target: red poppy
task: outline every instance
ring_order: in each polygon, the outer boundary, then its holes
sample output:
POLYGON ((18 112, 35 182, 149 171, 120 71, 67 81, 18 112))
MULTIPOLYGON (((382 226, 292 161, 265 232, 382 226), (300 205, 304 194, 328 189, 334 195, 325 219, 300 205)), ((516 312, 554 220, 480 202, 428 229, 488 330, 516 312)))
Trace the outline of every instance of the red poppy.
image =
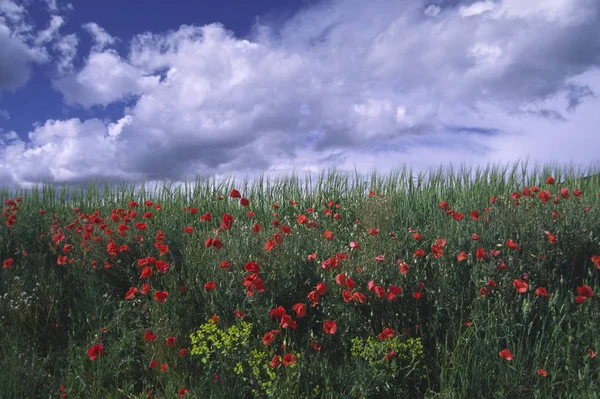
POLYGON ((413 239, 418 241, 419 240, 423 239, 422 238, 421 234, 417 233, 414 233, 413 235, 413 239))
POLYGON ((211 291, 216 289, 216 283, 212 281, 208 281, 210 282, 205 283, 204 288, 205 290, 210 291, 211 291))
POLYGON ((547 377, 548 376, 548 372, 544 369, 542 368, 538 368, 537 370, 537 374, 543 377, 547 377))
POLYGON ((594 292, 590 286, 584 284, 584 285, 577 287, 577 293, 581 296, 586 297, 584 298, 589 298, 593 297, 594 293, 594 292))
POLYGON ((452 216, 456 221, 459 221, 464 219, 464 214, 460 213, 453 213, 452 216))
POLYGON ((425 254, 424 250, 420 249, 417 249, 414 253, 413 257, 423 257, 425 254))
POLYGON ((266 346, 270 345, 273 341, 275 337, 273 333, 271 332, 267 332, 263 337, 263 344, 266 346))
POLYGON ((90 361, 91 361, 95 360, 98 356, 103 354, 104 352, 104 345, 99 343, 92 345, 88 350, 88 357, 90 361))
POLYGON ((449 209, 449 205, 446 200, 439 202, 439 208, 445 211, 447 211, 449 209))
POLYGON ((342 292, 342 298, 345 303, 348 303, 353 300, 353 296, 351 292, 352 291, 346 290, 348 289, 343 289, 342 292))
POLYGON ((273 318, 279 318, 286 314, 285 308, 281 307, 283 306, 278 306, 278 307, 271 309, 269 313, 269 316, 273 318))
POLYGON ((487 255, 485 250, 482 248, 478 248, 476 252, 476 259, 480 260, 485 259, 487 259, 487 255))
POLYGON ((513 279, 513 284, 518 293, 523 293, 527 292, 528 288, 528 284, 524 281, 519 279, 515 279, 514 281, 513 279))
POLYGON ((174 346, 176 342, 176 338, 172 336, 169 336, 166 341, 166 346, 174 346))
POLYGON ((141 275, 140 273, 140 278, 148 278, 152 276, 153 271, 151 267, 147 266, 145 266, 142 270, 141 275))
POLYGON ((334 235, 330 230, 326 230, 323 234, 323 238, 324 238, 328 240, 332 240, 334 239, 334 235))
POLYGON ((337 284, 341 286, 345 284, 346 280, 346 275, 343 273, 339 273, 341 274, 336 275, 335 279, 337 284))
POLYGON ((166 372, 169 366, 167 365, 169 364, 161 364, 160 371, 162 372, 166 372))
POLYGON ((555 180, 552 176, 548 176, 546 179, 546 184, 552 185, 555 184, 555 180))
POLYGON ((288 366, 292 365, 296 363, 296 359, 294 355, 295 354, 288 353, 283 356, 283 363, 282 361, 283 366, 288 366))
POLYGON ((285 329, 287 328, 296 329, 297 325, 296 321, 294 321, 290 315, 284 314, 281 319, 280 322, 281 327, 285 329))
POLYGON ((193 227, 189 226, 185 226, 187 227, 184 227, 184 232, 188 234, 191 234, 193 231, 193 227))
POLYGON ((143 283, 140 292, 143 295, 147 294, 150 290, 151 288, 149 284, 145 283, 143 283))
POLYGON ((355 285, 355 283, 352 279, 348 278, 346 278, 345 283, 346 287, 351 290, 354 289, 355 285))
POLYGON ((318 304, 320 296, 318 292, 316 291, 311 291, 308 295, 308 299, 312 302, 312 306, 314 307, 318 304))
POLYGON ((187 348, 182 348, 181 350, 180 348, 179 355, 182 357, 186 355, 187 353, 187 348))
POLYGON ((138 292, 138 289, 135 287, 131 287, 126 294, 125 297, 126 300, 129 300, 133 299, 138 292))
POLYGON ((4 260, 3 264, 3 268, 8 268, 13 266, 14 262, 13 258, 9 258, 5 260, 4 260))
POLYGON ((352 296, 354 300, 362 304, 366 303, 367 302, 367 298, 366 295, 360 292, 354 292, 352 296))
POLYGON ((389 338, 393 338, 395 335, 395 333, 393 329, 391 328, 385 328, 378 336, 380 340, 388 339, 389 338))
POLYGON ((542 287, 538 287, 535 292, 536 295, 539 296, 544 297, 548 297, 550 296, 546 288, 542 287))
POLYGON ((230 198, 240 198, 241 196, 240 192, 238 190, 234 189, 233 189, 230 194, 230 198))
POLYGON ((510 350, 508 349, 504 349, 499 352, 499 356, 506 360, 507 361, 511 361, 513 358, 513 356, 510 350))
POLYGON ((375 257, 375 259, 376 261, 382 263, 380 262, 385 262, 385 256, 383 255, 379 255, 375 257))
POLYGON ((321 282, 316 285, 316 289, 319 294, 322 295, 326 292, 327 288, 327 285, 323 282, 321 282))
POLYGON ((316 253, 312 253, 307 256, 307 260, 309 261, 313 261, 316 260, 316 253))
POLYGON ((271 361, 270 366, 273 369, 278 367, 281 363, 281 357, 277 355, 274 355, 271 361))
POLYGON ((178 396, 181 397, 182 397, 186 396, 189 391, 187 388, 181 387, 183 388, 179 388, 178 392, 178 396))
POLYGON ((582 191, 577 189, 574 189, 573 192, 573 194, 575 197, 580 199, 582 195, 582 191))
POLYGON ((210 212, 208 212, 206 213, 200 217, 200 221, 205 222, 203 221, 212 222, 212 216, 210 212))
POLYGON ((155 291, 154 294, 154 298, 157 302, 161 303, 165 302, 168 297, 168 292, 166 291, 155 291))
POLYGON ((157 365, 157 361, 153 359, 150 363, 149 366, 150 369, 154 369, 157 365))
POLYGON ((480 213, 476 210, 474 210, 470 212, 470 217, 471 215, 472 220, 477 221, 479 219, 480 215, 480 213))
POLYGON ((306 314, 306 305, 303 303, 298 303, 294 305, 293 304, 292 309, 296 313, 298 318, 301 318, 305 316, 306 314))
POLYGON ((234 219, 232 215, 226 213, 226 214, 223 215, 223 218, 221 224, 221 228, 224 230, 228 230, 231 228, 234 221, 234 219))
POLYGON ((264 249, 266 250, 264 251, 270 252, 276 245, 276 244, 273 240, 269 239, 265 245, 264 249))
POLYGON ((422 298, 422 293, 419 291, 417 291, 413 293, 413 297, 418 300, 422 298))
POLYGON ((220 264, 219 266, 224 269, 228 270, 230 266, 230 264, 228 260, 223 260, 220 264))
POLYGON ((260 272, 260 268, 259 265, 252 261, 250 261, 245 264, 245 269, 247 272, 254 273, 258 273, 260 272))
POLYGON ((593 255, 591 259, 599 270, 600 270, 600 255, 593 255))
POLYGON ((323 328, 324 332, 331 335, 335 334, 337 327, 336 322, 331 320, 330 320, 323 322, 323 328))
POLYGON ((154 341, 157 337, 157 335, 150 331, 147 331, 144 336, 145 341, 154 341))
POLYGON ((432 253, 436 259, 441 257, 442 256, 444 252, 441 246, 435 245, 435 244, 431 246, 432 253))
POLYGON ((588 356, 593 359, 594 358, 596 357, 596 352, 592 349, 588 349, 587 352, 588 356))
POLYGON ((240 205, 243 207, 248 207, 249 205, 249 200, 246 198, 241 198, 240 201, 240 205))

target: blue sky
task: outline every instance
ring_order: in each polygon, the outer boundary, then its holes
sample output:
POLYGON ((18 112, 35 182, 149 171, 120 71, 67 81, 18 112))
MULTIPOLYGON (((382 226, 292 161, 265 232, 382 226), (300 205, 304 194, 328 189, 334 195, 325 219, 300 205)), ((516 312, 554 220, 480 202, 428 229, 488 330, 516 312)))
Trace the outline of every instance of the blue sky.
POLYGON ((367 172, 374 168, 385 172, 406 164, 418 170, 450 163, 473 165, 514 162, 525 159, 541 163, 554 161, 586 166, 598 161, 600 105, 600 5, 596 0, 371 0, 158 1, 0 0, 0 185, 29 185, 38 181, 77 183, 98 179, 181 179, 194 176, 318 171, 333 165, 343 169, 367 172))

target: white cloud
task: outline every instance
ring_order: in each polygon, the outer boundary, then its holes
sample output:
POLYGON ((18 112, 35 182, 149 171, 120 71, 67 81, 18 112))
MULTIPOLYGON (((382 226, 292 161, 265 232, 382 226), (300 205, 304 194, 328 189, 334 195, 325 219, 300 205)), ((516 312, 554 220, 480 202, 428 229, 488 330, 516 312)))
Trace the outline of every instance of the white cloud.
POLYGON ((0 109, 0 119, 9 120, 10 120, 10 115, 8 111, 4 109, 0 109))
POLYGON ((76 41, 65 38, 55 46, 63 56, 58 68, 65 73, 53 83, 69 103, 89 107, 129 100, 123 107, 123 115, 115 121, 49 121, 30 134, 31 143, 15 142, 0 149, 0 164, 19 164, 9 179, 16 182, 30 182, 41 176, 56 181, 80 181, 92 177, 168 177, 176 179, 197 174, 245 173, 288 170, 313 171, 331 164, 350 169, 356 165, 364 171, 377 166, 384 171, 408 162, 417 169, 447 163, 506 162, 529 155, 532 160, 548 161, 550 156, 587 162, 597 158, 592 149, 600 144, 596 130, 598 120, 591 108, 600 106, 600 101, 592 95, 600 90, 600 58, 600 4, 589 0, 537 2, 482 1, 463 6, 446 6, 418 0, 407 2, 340 0, 311 5, 281 25, 256 25, 250 37, 239 38, 219 24, 180 27, 177 31, 146 33, 134 37, 126 55, 109 48, 116 40, 95 24, 86 24, 96 43, 80 70, 71 69, 76 41), (560 145, 565 133, 570 134, 568 145, 560 145))
POLYGON ((59 75, 63 75, 74 72, 73 65, 73 61, 77 53, 77 48, 79 41, 75 34, 71 34, 64 36, 54 44, 54 49, 60 56, 56 61, 56 65, 59 75))
POLYGON ((93 37, 94 43, 93 51, 99 52, 112 45, 116 42, 116 38, 115 38, 109 34, 101 27, 97 24, 92 22, 91 23, 87 23, 81 26, 93 37))
MULTIPOLYGON (((64 94, 67 103, 74 103, 89 107, 93 105, 107 105, 113 102, 121 100, 133 95, 138 95, 158 84, 159 76, 145 76, 141 70, 122 60, 116 52, 111 50, 98 53, 94 52, 90 54, 83 69, 76 74, 63 77, 54 81, 54 86, 64 94)), ((70 44, 65 46, 69 57, 73 53, 69 52, 71 48, 70 44)), ((64 60, 70 60, 68 56, 64 60)), ((70 62, 65 64, 69 66, 70 62)))
POLYGON ((53 15, 50 21, 50 24, 48 28, 38 33, 35 43, 39 45, 44 44, 53 40, 56 38, 58 31, 65 21, 62 17, 57 15, 53 15))

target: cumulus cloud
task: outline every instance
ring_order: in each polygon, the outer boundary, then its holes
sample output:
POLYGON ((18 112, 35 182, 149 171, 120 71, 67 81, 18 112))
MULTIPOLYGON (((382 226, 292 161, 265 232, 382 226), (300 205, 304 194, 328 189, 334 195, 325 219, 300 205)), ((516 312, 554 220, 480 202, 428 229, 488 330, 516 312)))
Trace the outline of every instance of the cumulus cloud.
POLYGON ((47 28, 38 31, 28 17, 28 13, 24 5, 11 0, 0 0, 0 90, 16 90, 25 84, 31 76, 32 65, 44 63, 50 60, 46 45, 57 39, 59 30, 65 21, 60 15, 51 15, 47 28))
MULTIPOLYGON (((222 25, 182 26, 175 31, 146 33, 133 37, 127 53, 122 55, 110 47, 117 41, 95 23, 84 25, 96 42, 80 70, 64 67, 65 75, 53 82, 69 103, 89 107, 127 100, 121 119, 114 121, 50 121, 30 134, 31 142, 5 145, 0 159, 18 163, 18 171, 11 171, 11 180, 25 183, 42 174, 31 172, 35 165, 44 165, 43 177, 56 181, 80 181, 90 177, 157 176, 177 179, 190 175, 296 169, 310 171, 332 163, 349 169, 379 167, 386 171, 404 161, 422 167, 437 166, 443 161, 478 163, 494 160, 504 162, 527 156, 544 161, 548 152, 560 159, 594 159, 591 144, 600 144, 594 129, 597 117, 589 108, 600 105, 595 95, 600 88, 600 5, 596 0, 503 1, 413 0, 409 2, 338 0, 313 4, 282 23, 261 22, 247 38, 237 38, 222 25), (103 149, 84 159, 88 146, 103 149), (64 151, 59 161, 53 158, 55 151, 64 151), (568 133, 569 145, 555 144, 565 140, 568 133)), ((65 66, 72 66, 69 50, 76 46, 64 44, 65 66)))
POLYGON ((81 25, 92 37, 94 41, 93 51, 99 52, 112 45, 116 42, 116 38, 107 33, 104 29, 97 24, 92 22, 81 25))

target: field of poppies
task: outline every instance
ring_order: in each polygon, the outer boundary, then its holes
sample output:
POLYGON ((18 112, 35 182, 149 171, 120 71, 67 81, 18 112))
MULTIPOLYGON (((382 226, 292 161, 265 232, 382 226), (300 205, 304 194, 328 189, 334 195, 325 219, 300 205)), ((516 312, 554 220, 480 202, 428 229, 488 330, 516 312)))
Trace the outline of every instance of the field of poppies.
POLYGON ((41 186, 16 192, 1 191, 0 260, 0 386, 1 398, 442 398, 503 398, 596 397, 600 391, 600 304, 597 293, 600 279, 600 176, 551 165, 530 170, 521 163, 474 170, 440 170, 416 176, 408 168, 385 176, 323 172, 318 179, 293 177, 247 182, 209 180, 175 186, 164 183, 149 190, 143 185, 64 187, 41 186))

